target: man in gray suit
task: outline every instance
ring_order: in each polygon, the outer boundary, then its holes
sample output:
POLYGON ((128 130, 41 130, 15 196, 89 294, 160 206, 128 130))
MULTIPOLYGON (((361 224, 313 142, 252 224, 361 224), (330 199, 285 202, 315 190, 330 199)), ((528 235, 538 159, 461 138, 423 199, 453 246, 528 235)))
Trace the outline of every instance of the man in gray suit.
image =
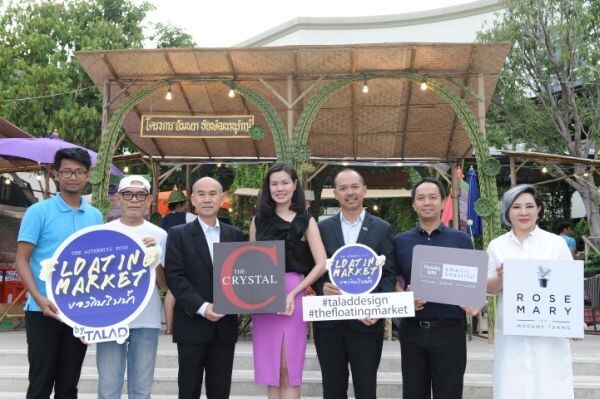
MULTIPOLYGON (((352 373, 355 396, 358 399, 367 399, 376 398, 377 372, 381 357, 383 342, 384 320, 367 318, 362 320, 323 321, 314 323, 315 344, 322 374, 324 399, 346 399, 348 384, 348 362, 352 373)), ((379 218, 370 214, 363 209, 363 202, 367 189, 362 176, 354 169, 343 169, 334 178, 334 194, 340 205, 342 211, 330 218, 319 223, 319 229, 329 259, 337 249, 345 245, 357 243, 369 246, 379 255, 386 255, 386 261, 383 267, 381 280, 373 292, 393 292, 395 287, 395 275, 393 265, 393 250, 391 228, 390 224, 379 218)), ((318 295, 341 295, 340 290, 330 282, 327 274, 313 286, 318 295)))

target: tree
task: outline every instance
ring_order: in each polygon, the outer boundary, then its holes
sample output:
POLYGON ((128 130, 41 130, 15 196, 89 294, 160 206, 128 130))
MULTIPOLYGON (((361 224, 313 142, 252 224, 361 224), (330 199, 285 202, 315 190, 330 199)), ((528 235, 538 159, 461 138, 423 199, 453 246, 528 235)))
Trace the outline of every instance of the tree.
POLYGON ((141 48, 143 41, 142 22, 152 7, 149 3, 134 4, 129 0, 84 0, 48 1, 24 0, 0 5, 3 9, 0 19, 0 25, 4 27, 0 32, 0 115, 26 130, 38 136, 57 130, 62 138, 96 150, 100 141, 101 111, 102 96, 74 58, 74 51, 125 48, 141 48))
MULTIPOLYGON (((514 44, 498 84, 495 96, 488 115, 490 141, 501 145, 507 143, 525 143, 532 149, 543 152, 563 154, 586 159, 591 154, 599 159, 600 110, 600 2, 579 0, 507 0, 502 14, 492 27, 480 34, 480 40, 488 42, 506 41, 514 44)), ((600 192, 598 186, 599 179, 580 165, 575 165, 574 170, 566 170, 555 165, 550 165, 553 175, 566 177, 565 181, 581 194, 587 212, 591 236, 600 237, 600 192)))
POLYGON ((171 24, 156 23, 154 26, 154 35, 149 38, 156 42, 156 48, 175 48, 196 47, 196 44, 191 35, 187 33, 182 29, 171 24))

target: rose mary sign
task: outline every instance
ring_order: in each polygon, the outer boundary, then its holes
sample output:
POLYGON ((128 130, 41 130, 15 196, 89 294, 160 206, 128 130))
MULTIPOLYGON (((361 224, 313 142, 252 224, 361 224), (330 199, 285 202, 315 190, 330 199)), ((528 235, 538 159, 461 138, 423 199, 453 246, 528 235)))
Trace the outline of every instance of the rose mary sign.
POLYGON ((530 259, 522 260, 506 259, 504 263, 503 292, 503 333, 507 335, 539 336, 556 337, 583 338, 584 299, 583 294, 583 262, 575 260, 536 260, 530 259))
POLYGON ((53 257, 42 262, 41 280, 45 280, 48 297, 59 309, 61 319, 73 329, 75 336, 81 337, 88 343, 111 341, 123 342, 129 335, 128 323, 136 318, 144 309, 150 299, 155 286, 155 267, 159 263, 161 248, 157 246, 146 248, 141 241, 136 240, 122 233, 108 229, 104 224, 87 228, 75 233, 59 246, 53 257))
POLYGON ((285 246, 284 241, 257 241, 255 242, 240 242, 218 243, 214 244, 213 278, 214 296, 213 300, 215 312, 223 314, 246 314, 283 312, 285 308, 285 284, 284 280, 285 266, 285 246))

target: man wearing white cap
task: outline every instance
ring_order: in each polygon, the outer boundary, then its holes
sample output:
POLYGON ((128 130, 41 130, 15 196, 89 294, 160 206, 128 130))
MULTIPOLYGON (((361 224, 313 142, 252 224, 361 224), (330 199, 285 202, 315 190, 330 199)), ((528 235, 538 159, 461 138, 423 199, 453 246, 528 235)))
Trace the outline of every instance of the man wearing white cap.
MULTIPOLYGON (((156 286, 147 306, 137 318, 129 324, 130 334, 125 343, 107 342, 97 344, 97 365, 99 377, 98 388, 98 399, 109 399, 120 398, 124 381, 124 373, 127 368, 127 390, 129 398, 144 399, 149 399, 153 380, 156 355, 161 324, 161 303, 156 286)), ((157 284, 166 291, 166 285, 163 268, 167 233, 159 227, 145 220, 144 215, 151 201, 150 190, 150 184, 144 177, 137 175, 132 175, 121 178, 115 200, 122 213, 121 218, 108 223, 111 229, 116 230, 129 236, 143 241, 147 247, 158 245, 163 249, 160 264, 156 269, 157 284)))

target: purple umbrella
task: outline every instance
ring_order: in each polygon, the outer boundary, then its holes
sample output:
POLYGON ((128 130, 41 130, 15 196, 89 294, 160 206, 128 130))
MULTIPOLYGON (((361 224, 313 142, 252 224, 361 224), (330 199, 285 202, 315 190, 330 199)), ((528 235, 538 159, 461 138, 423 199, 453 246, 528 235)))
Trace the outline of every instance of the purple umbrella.
MULTIPOLYGON (((63 140, 54 135, 51 135, 47 138, 6 138, 0 139, 0 156, 24 158, 42 164, 53 164, 56 151, 65 148, 81 148, 86 150, 89 154, 93 165, 95 165, 97 157, 97 153, 91 150, 84 148, 63 140)), ((115 166, 111 164, 111 174, 115 176, 123 176, 123 173, 115 166)))

